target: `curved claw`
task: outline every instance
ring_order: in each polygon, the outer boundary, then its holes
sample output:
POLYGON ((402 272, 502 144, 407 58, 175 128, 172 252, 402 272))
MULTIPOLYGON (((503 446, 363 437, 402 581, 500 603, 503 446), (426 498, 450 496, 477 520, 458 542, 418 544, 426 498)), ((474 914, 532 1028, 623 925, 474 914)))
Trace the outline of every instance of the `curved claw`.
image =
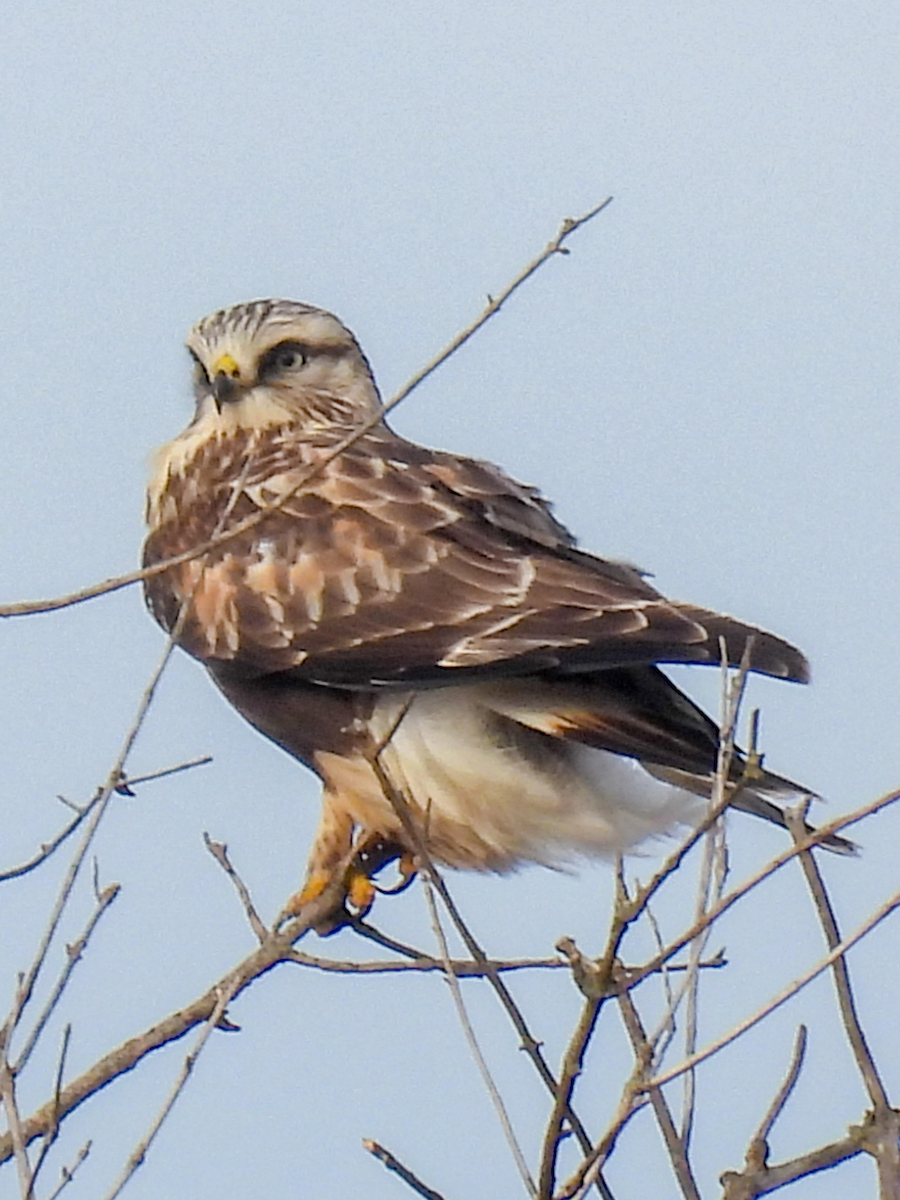
POLYGON ((386 887, 373 884, 376 891, 381 894, 388 895, 400 894, 408 888, 417 876, 418 872, 414 857, 410 852, 404 851, 397 860, 397 868, 400 878, 396 884, 386 887))

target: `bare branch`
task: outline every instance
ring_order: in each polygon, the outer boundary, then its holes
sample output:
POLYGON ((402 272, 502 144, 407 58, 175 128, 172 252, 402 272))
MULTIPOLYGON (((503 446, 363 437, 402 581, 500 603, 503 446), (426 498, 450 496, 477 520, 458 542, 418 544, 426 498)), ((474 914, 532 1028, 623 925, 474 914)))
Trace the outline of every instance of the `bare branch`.
POLYGON ((157 666, 140 700, 137 712, 106 781, 91 809, 85 832, 65 875, 33 961, 17 989, 10 1012, 4 1024, 4 1041, 7 1045, 20 1020, 25 1007, 28 1003, 80 871, 104 813, 123 775, 123 770, 153 699, 160 680, 174 648, 174 639, 170 636, 157 666))
POLYGON ((381 974, 411 972, 423 973, 446 972, 448 966, 456 978, 485 978, 489 970, 504 973, 534 969, 554 969, 565 968, 567 964, 561 959, 490 960, 488 969, 470 960, 451 959, 446 962, 424 955, 415 959, 397 960, 376 960, 367 962, 325 959, 294 950, 290 957, 290 961, 302 966, 340 974, 381 974))
MULTIPOLYGON (((233 999, 260 977, 282 962, 290 961, 292 945, 331 913, 340 898, 341 880, 336 879, 281 931, 268 937, 267 941, 198 998, 108 1053, 63 1088, 60 1094, 21 1122, 22 1135, 26 1145, 36 1138, 44 1136, 56 1121, 60 1121, 83 1102, 117 1077, 131 1070, 152 1052, 180 1038, 209 1019, 224 991, 234 983, 233 999)), ((0 1166, 13 1156, 13 1147, 11 1134, 0 1135, 0 1166)))
POLYGON ((174 766, 162 769, 140 776, 131 777, 123 776, 120 786, 131 788, 147 782, 154 781, 193 769, 213 762, 213 755, 204 755, 197 758, 183 762, 174 766))
MULTIPOLYGON (((34 1190, 37 1179, 48 1154, 58 1135, 59 1129, 58 1108, 67 1055, 71 1036, 71 1025, 67 1024, 64 1030, 57 1067, 54 1086, 54 1118, 51 1125, 46 1134, 33 1170, 26 1200, 33 1200, 34 1190)), ((65 1179, 65 1167, 63 1173, 63 1179, 54 1194, 58 1194, 62 1187, 65 1179)), ((77 1160, 70 1174, 81 1164, 77 1160)), ((91 1143, 87 1143, 84 1152, 86 1156, 91 1143)))
MULTIPOLYGON (((678 1132, 670 1110, 661 1089, 651 1088, 648 1095, 661 1133, 666 1146, 675 1176, 682 1194, 686 1200, 700 1200, 700 1194, 688 1158, 688 1139, 678 1132)), ((638 1012, 628 992, 623 992, 618 999, 623 1020, 634 1050, 636 1062, 643 1070, 652 1062, 653 1048, 649 1042, 638 1012)))
POLYGON ((461 331, 431 360, 404 385, 378 413, 360 425, 306 472, 294 488, 282 494, 266 508, 260 510, 226 530, 217 531, 212 538, 182 553, 148 567, 123 574, 55 599, 17 602, 0 606, 0 617, 10 617, 55 611, 120 589, 155 576, 183 563, 197 558, 253 528, 286 503, 304 486, 363 436, 377 426, 386 414, 398 405, 495 315, 518 289, 547 261, 556 255, 570 253, 564 244, 573 233, 594 218, 612 202, 611 196, 580 217, 564 220, 555 238, 495 298, 491 298, 479 316, 461 331))
MULTIPOLYGON (((0 872, 0 882, 20 877, 31 872, 49 858, 68 838, 80 825, 102 798, 104 788, 99 788, 91 800, 81 808, 62 796, 57 797, 61 802, 75 811, 76 815, 51 841, 42 844, 38 852, 30 859, 16 867, 0 872)), ((212 756, 204 756, 175 766, 133 778, 122 776, 114 790, 119 794, 133 794, 128 790, 135 786, 200 766, 212 761, 212 756)))
POLYGON ((806 1154, 776 1165, 762 1168, 754 1173, 725 1172, 721 1177, 723 1187, 722 1200, 751 1200, 779 1189, 798 1179, 805 1178, 820 1171, 832 1168, 864 1152, 868 1123, 851 1129, 847 1137, 820 1147, 806 1154))
MULTIPOLYGON (((846 962, 843 956, 833 962, 833 973, 840 1011, 846 1034, 871 1101, 876 1110, 890 1108, 889 1100, 859 1021, 846 962)), ((836 918, 818 866, 810 852, 806 850, 798 855, 829 949, 834 950, 841 940, 836 918)), ((789 829, 798 845, 803 839, 803 816, 801 812, 791 811, 785 813, 789 829)))
POLYGON ((213 841, 204 830, 203 837, 206 847, 231 880, 235 887, 243 906, 249 922, 260 944, 265 941, 269 933, 253 904, 249 891, 232 865, 227 853, 227 847, 225 843, 213 841))
POLYGON ((726 1172, 722 1177, 724 1200, 749 1200, 768 1191, 768 1138, 775 1121, 783 1109, 798 1079, 804 1058, 807 1039, 807 1028, 801 1024, 798 1030, 790 1065, 785 1077, 749 1144, 745 1157, 744 1171, 738 1172, 726 1172))
POLYGON ((430 957, 426 953, 390 937, 367 922, 361 916, 350 914, 347 925, 361 936, 387 949, 411 959, 424 959, 430 957))
MULTIPOLYGON (((722 684, 720 722, 715 778, 710 803, 712 809, 720 809, 730 799, 729 786, 735 754, 735 735, 749 671, 753 640, 752 635, 745 644, 739 668, 733 678, 730 672, 727 646, 724 637, 719 639, 722 684)), ((697 891, 695 920, 700 921, 721 897, 727 872, 727 848, 723 823, 720 819, 711 826, 705 838, 705 844, 697 891)), ((688 1057, 695 1052, 697 1044, 699 1013, 699 965, 712 928, 707 927, 689 944, 689 968, 683 991, 686 996, 684 1051, 688 1057)), ((695 1073, 690 1071, 685 1073, 680 1138, 679 1144, 685 1159, 692 1135, 696 1101, 695 1073)), ((754 722, 754 743, 751 748, 752 756, 757 757, 754 722)))
MULTIPOLYGON (((410 843, 415 849, 424 870, 441 899, 464 943, 475 961, 484 969, 487 978, 512 1022, 521 1040, 521 1045, 533 1062, 541 1078, 554 1100, 557 1094, 557 1082, 544 1057, 540 1045, 531 1034, 523 1015, 497 971, 492 969, 490 962, 460 914, 441 876, 435 868, 426 843, 405 799, 394 786, 384 769, 380 756, 383 747, 368 757, 384 794, 393 808, 410 843)), ((565 1115, 584 1152, 590 1151, 591 1140, 580 1120, 570 1106, 565 1115)), ((612 1200, 612 1195, 602 1178, 598 1177, 596 1186, 605 1200, 612 1200)))
POLYGON ((513 1128, 508 1112, 482 1052, 463 1001, 458 980, 452 968, 447 941, 438 914, 430 881, 426 879, 424 891, 433 929, 438 943, 442 961, 445 966, 445 975, 465 1038, 496 1112, 521 1178, 528 1194, 534 1198, 537 1194, 537 1190, 513 1128))
POLYGON ((57 1186, 47 1198, 47 1200, 56 1200, 72 1180, 76 1172, 88 1156, 92 1143, 89 1139, 81 1148, 71 1166, 62 1166, 60 1181, 57 1186))
POLYGON ((427 1186, 407 1168, 389 1151, 378 1143, 370 1139, 362 1139, 363 1148, 384 1164, 388 1170, 398 1175, 417 1194, 428 1200, 444 1200, 440 1194, 427 1186))
POLYGON ((731 890, 702 920, 697 922, 642 967, 627 974, 627 987, 632 987, 648 975, 657 972, 663 964, 693 939, 702 930, 713 923, 745 895, 803 851, 816 846, 833 833, 850 826, 900 800, 900 789, 888 793, 848 814, 807 833, 800 843, 786 849, 743 883, 731 890))
POLYGON ((626 1081, 612 1121, 601 1139, 588 1153, 573 1175, 558 1191, 554 1200, 583 1200, 587 1193, 601 1178, 602 1168, 612 1152, 618 1138, 632 1117, 649 1102, 641 1093, 640 1085, 644 1072, 637 1066, 631 1077, 626 1081))
POLYGON ((191 1053, 185 1058, 181 1071, 150 1128, 130 1156, 121 1174, 107 1194, 104 1200, 115 1200, 137 1170, 144 1162, 147 1154, 161 1127, 184 1089, 199 1056, 212 1033, 224 1016, 226 1008, 239 986, 239 980, 235 979, 220 989, 216 1003, 191 1053))
POLYGON ((864 937, 900 905, 900 890, 881 906, 850 936, 842 940, 832 951, 814 966, 797 978, 765 1005, 703 1050, 687 1058, 683 1062, 648 1081, 646 1087, 659 1087, 718 1052, 783 1004, 841 957, 849 949, 864 937))
POLYGON ((22 1127, 17 1100, 14 1074, 7 1057, 7 1049, 4 1045, 0 1067, 0 1099, 6 1116, 9 1132, 7 1136, 10 1140, 16 1163, 21 1198, 27 1200, 31 1188, 32 1172, 27 1150, 27 1139, 22 1127))
MULTIPOLYGON (((841 955, 833 960, 832 972, 845 1033, 873 1107, 872 1129, 866 1147, 876 1160, 881 1200, 900 1200, 900 1115, 892 1108, 859 1019, 845 956, 841 955)), ((828 946, 834 951, 841 943, 837 920, 820 871, 809 850, 801 852, 799 858, 828 946)), ((786 814, 789 829, 797 845, 802 841, 803 812, 793 811, 786 814)))
POLYGON ((559 1148, 564 1136, 564 1121, 571 1104, 575 1083, 582 1070, 584 1055, 594 1031, 605 998, 600 996, 587 997, 563 1058, 554 1103, 545 1132, 539 1178, 539 1200, 551 1200, 556 1176, 556 1167, 559 1148))
POLYGON ((74 943, 66 946, 66 962, 13 1067, 13 1071, 16 1075, 21 1072, 31 1055, 66 987, 77 963, 79 962, 100 919, 119 894, 120 885, 112 884, 99 895, 95 909, 81 934, 74 943))
POLYGON ((765 1146, 775 1122, 779 1117, 799 1078, 804 1059, 807 1042, 807 1027, 801 1024, 798 1028, 791 1060, 786 1076, 765 1115, 750 1145, 765 1146))
POLYGON ((80 809, 66 801, 63 802, 75 809, 76 815, 51 841, 42 844, 39 849, 32 858, 16 867, 10 868, 0 873, 0 883, 23 876, 31 872, 49 858, 69 837, 81 824, 101 799, 103 789, 99 789, 96 795, 84 808, 80 809))

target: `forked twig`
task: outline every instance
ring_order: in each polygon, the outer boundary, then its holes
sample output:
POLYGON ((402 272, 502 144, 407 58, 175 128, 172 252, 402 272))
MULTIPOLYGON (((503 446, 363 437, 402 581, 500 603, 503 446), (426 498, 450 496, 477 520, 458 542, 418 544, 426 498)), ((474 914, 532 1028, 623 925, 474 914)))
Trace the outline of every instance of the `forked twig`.
POLYGON ((213 857, 223 869, 233 884, 241 901, 250 924, 261 945, 269 935, 269 931, 260 917, 252 901, 249 891, 229 860, 226 843, 214 841, 205 830, 203 834, 204 843, 213 857))
POLYGON ((72 593, 49 600, 26 601, 0 605, 0 618, 55 611, 140 582, 201 556, 253 528, 284 505, 304 486, 362 437, 376 427, 387 413, 395 408, 495 315, 519 288, 547 261, 557 255, 570 253, 564 244, 573 233, 594 218, 613 201, 609 197, 578 218, 564 220, 555 238, 494 298, 490 298, 482 312, 421 369, 371 418, 361 424, 301 476, 295 487, 284 492, 266 508, 258 511, 226 530, 216 532, 211 538, 184 552, 147 567, 114 577, 72 593))
POLYGON ((92 1141, 88 1140, 81 1148, 70 1166, 62 1166, 60 1174, 60 1180, 56 1187, 48 1196, 46 1200, 56 1200, 73 1179, 76 1172, 86 1159, 91 1149, 92 1141))
MULTIPOLYGON (((510 1018, 520 1038, 522 1046, 533 1062, 541 1078, 554 1100, 558 1093, 558 1084, 543 1055, 540 1044, 533 1037, 521 1011, 500 976, 471 932, 456 906, 442 877, 435 867, 424 838, 403 795, 394 786, 381 761, 382 745, 368 757, 383 793, 391 805, 410 843, 414 847, 422 865, 473 959, 484 969, 488 980, 510 1018)), ((591 1149, 591 1139, 571 1106, 566 1109, 566 1117, 585 1154, 591 1149)), ((614 1200, 603 1178, 598 1176, 596 1184, 604 1200, 614 1200)))
MULTIPOLYGON (((790 1063, 784 1079, 763 1118, 751 1142, 751 1147, 766 1147, 771 1130, 784 1108, 798 1080, 803 1065, 808 1037, 806 1026, 801 1024, 798 1028, 790 1063)), ((768 1151, 763 1149, 764 1155, 768 1151)))
MULTIPOLYGON (((649 1091, 650 1103, 669 1155, 670 1161, 680 1189, 685 1200, 702 1200, 688 1157, 688 1139, 678 1131, 667 1102, 661 1089, 654 1088, 649 1091)), ((635 1054, 636 1062, 648 1067, 653 1060, 654 1049, 647 1037, 644 1027, 630 994, 626 991, 620 994, 618 1000, 621 1014, 635 1054)))
POLYGON ((897 891, 866 920, 855 932, 838 943, 833 950, 816 964, 797 978, 762 1007, 705 1048, 647 1082, 646 1088, 659 1087, 718 1052, 783 1004, 829 967, 895 910, 900 907, 900 891, 897 891))
POLYGON ((703 930, 717 920, 746 894, 788 863, 804 850, 817 846, 832 834, 855 824, 900 800, 900 790, 894 790, 846 815, 806 833, 801 842, 786 849, 772 859, 762 868, 728 893, 721 900, 702 920, 697 922, 641 967, 628 972, 628 984, 629 988, 657 970, 703 930))
POLYGON ((227 1006, 239 988, 239 978, 220 989, 217 1001, 204 1026, 191 1053, 185 1058, 182 1068, 162 1106, 151 1126, 130 1156, 120 1175, 103 1200, 114 1200, 145 1160, 147 1154, 161 1127, 184 1089, 199 1056, 213 1031, 223 1018, 227 1006))
MULTIPOLYGON (((322 893, 304 907, 301 913, 281 930, 272 934, 237 966, 225 974, 219 981, 189 1004, 164 1018, 106 1054, 81 1074, 63 1087, 59 1095, 21 1121, 22 1135, 26 1145, 36 1138, 44 1136, 50 1128, 114 1079, 131 1070, 148 1055, 182 1037, 207 1022, 223 994, 233 988, 232 999, 236 997, 255 981, 279 964, 290 962, 294 944, 332 912, 340 900, 342 881, 337 877, 322 893)), ((0 1135, 0 1166, 13 1156, 13 1147, 10 1133, 0 1135)))
POLYGON ((512 1125, 507 1109, 482 1052, 463 1000, 458 979, 452 967, 448 946, 437 909, 430 880, 426 879, 424 883, 425 896, 433 929, 438 942, 441 958, 445 968, 445 975, 465 1038, 496 1112, 520 1176, 529 1196, 536 1197, 537 1190, 512 1125))
MULTIPOLYGON (((71 1034, 71 1024, 66 1024, 64 1031, 57 1066, 54 1087, 54 1118, 50 1127, 47 1131, 32 1173, 28 1191, 25 1200, 33 1200, 35 1185, 39 1174, 50 1150, 58 1137, 59 1129, 58 1108, 71 1034)), ((84 1151, 86 1156, 90 1146, 88 1142, 84 1151)), ((61 1190, 63 1180, 54 1195, 61 1190)), ((67 1182, 63 1168, 63 1179, 67 1182)), ((74 1166, 69 1174, 74 1173, 74 1166)), ((75 1167, 80 1164, 76 1162, 75 1167)))
POLYGON ((49 1019, 62 996, 76 965, 80 960, 100 919, 119 894, 120 884, 111 884, 99 895, 96 906, 81 934, 75 942, 66 946, 66 962, 55 983, 46 1002, 33 1027, 13 1067, 14 1074, 19 1075, 30 1057, 49 1019))
POLYGON ((804 1060, 807 1041, 807 1028, 800 1024, 796 1036, 791 1060, 787 1073, 748 1146, 745 1157, 745 1166, 742 1172, 726 1172, 722 1177, 724 1200, 747 1200, 765 1192, 769 1150, 768 1143, 770 1132, 795 1086, 804 1060))
MULTIPOLYGON (((881 1200, 900 1200, 900 1115, 892 1107, 860 1022, 844 953, 832 962, 832 973, 844 1030, 872 1105, 872 1122, 866 1148, 876 1160, 881 1200)), ((833 952, 842 943, 837 920, 819 868, 812 854, 807 849, 798 856, 828 945, 833 952)), ((803 811, 792 811, 787 814, 788 826, 796 844, 802 840, 803 811)))
MULTIPOLYGON (((0 872, 0 882, 22 877, 35 869, 50 857, 77 829, 101 800, 103 796, 103 788, 98 788, 94 796, 82 807, 74 804, 61 795, 57 798, 68 807, 74 809, 76 816, 48 842, 41 845, 38 851, 29 859, 15 867, 0 872)), ((206 764, 212 761, 211 756, 204 756, 194 760, 144 775, 132 778, 122 777, 115 790, 119 793, 129 794, 127 790, 132 787, 206 764)))

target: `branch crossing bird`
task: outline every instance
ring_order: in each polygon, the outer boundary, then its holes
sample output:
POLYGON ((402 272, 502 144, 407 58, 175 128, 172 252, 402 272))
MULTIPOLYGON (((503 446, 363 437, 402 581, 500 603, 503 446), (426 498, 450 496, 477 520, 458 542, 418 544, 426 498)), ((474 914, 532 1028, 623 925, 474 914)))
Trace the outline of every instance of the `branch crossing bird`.
MULTIPOLYGON (((323 783, 323 809, 304 888, 291 902, 295 911, 342 873, 342 891, 358 909, 372 900, 371 870, 393 855, 410 875, 415 851, 373 766, 372 752, 394 731, 378 760, 390 785, 408 804, 436 864, 503 873, 525 863, 559 865, 584 857, 609 857, 702 816, 708 808, 718 747, 718 727, 661 671, 658 663, 719 663, 722 644, 733 666, 747 653, 750 670, 805 683, 809 666, 799 650, 770 633, 695 605, 667 600, 633 566, 584 553, 536 489, 516 482, 490 463, 425 448, 397 436, 378 416, 382 403, 368 362, 351 332, 330 312, 289 300, 258 300, 219 311, 196 324, 186 342, 194 363, 195 415, 186 430, 159 451, 148 491, 145 566, 184 553, 251 516, 256 523, 223 543, 146 580, 146 599, 157 622, 206 667, 221 692, 253 726, 315 772, 323 783), (365 422, 378 422, 330 461, 335 449, 365 422)), ((781 805, 810 792, 762 769, 735 791, 734 807, 784 825, 781 805)), ((853 844, 833 834, 824 844, 847 853, 853 844)), ((732 770, 736 781, 745 767, 738 753, 732 770)))

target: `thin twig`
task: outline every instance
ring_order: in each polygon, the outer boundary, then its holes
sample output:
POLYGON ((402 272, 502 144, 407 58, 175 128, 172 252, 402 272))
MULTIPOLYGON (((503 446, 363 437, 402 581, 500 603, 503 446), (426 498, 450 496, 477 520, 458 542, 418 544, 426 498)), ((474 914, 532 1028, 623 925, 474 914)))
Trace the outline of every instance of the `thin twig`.
POLYGON ((57 1066, 54 1085, 54 1119, 46 1134, 32 1173, 26 1200, 33 1200, 35 1185, 39 1174, 50 1150, 58 1137, 59 1129, 58 1108, 71 1034, 71 1024, 66 1024, 64 1031, 57 1066))
POLYGON ((47 1200, 56 1200, 72 1180, 76 1172, 88 1156, 93 1142, 88 1140, 81 1148, 71 1166, 63 1166, 60 1173, 61 1177, 57 1187, 48 1195, 47 1200))
POLYGON ((204 755, 197 758, 189 760, 174 766, 154 771, 144 775, 132 777, 124 776, 121 782, 121 786, 132 787, 166 777, 212 763, 213 755, 204 755))
POLYGON ((252 901, 249 891, 231 863, 227 853, 227 847, 225 843, 214 841, 204 830, 203 837, 206 847, 231 880, 239 896, 252 929, 261 944, 265 941, 269 931, 261 919, 252 901))
POLYGON ((76 815, 51 841, 42 844, 37 852, 27 861, 17 866, 0 872, 0 883, 23 876, 34 870, 50 857, 69 837, 82 823, 100 800, 102 795, 102 788, 82 810, 73 805, 68 805, 76 809, 76 815))
MULTIPOLYGON (((304 907, 301 913, 280 931, 269 936, 267 940, 205 992, 185 1007, 169 1015, 103 1056, 79 1076, 63 1087, 61 1092, 21 1122, 22 1135, 26 1145, 36 1138, 44 1136, 56 1121, 61 1121, 71 1112, 114 1079, 133 1068, 151 1053, 181 1038, 208 1020, 223 993, 234 985, 233 999, 257 979, 281 963, 290 962, 294 944, 333 911, 341 896, 342 880, 336 877, 322 893, 304 907)), ((10 1133, 0 1135, 0 1166, 13 1156, 13 1147, 10 1133)))
POLYGON ((452 968, 448 946, 436 906, 430 880, 426 879, 424 883, 424 892, 431 922, 438 944, 441 958, 445 966, 445 975, 465 1038, 495 1110, 522 1181, 529 1196, 536 1197, 537 1190, 513 1128, 508 1112, 482 1052, 462 998, 458 980, 452 968))
POLYGON ((361 936, 391 951, 412 959, 423 959, 429 957, 426 953, 391 937, 375 927, 356 914, 350 914, 347 923, 347 927, 352 929, 361 936))
POLYGON ((608 1128, 596 1145, 590 1150, 575 1172, 556 1194, 555 1200, 582 1200, 601 1177, 602 1168, 612 1152, 619 1137, 629 1122, 648 1102, 647 1096, 642 1095, 640 1084, 644 1074, 640 1067, 636 1067, 630 1078, 626 1081, 616 1110, 608 1128))
POLYGON ((378 1143, 371 1139, 363 1139, 362 1144, 364 1149, 381 1162, 387 1169, 400 1177, 414 1192, 428 1200, 444 1200, 441 1195, 426 1185, 397 1159, 392 1153, 378 1143))
MULTIPOLYGON (((465 945, 474 960, 484 968, 486 976, 517 1031, 522 1046, 533 1062, 541 1079, 555 1101, 558 1084, 544 1057, 540 1044, 533 1037, 521 1011, 498 973, 491 968, 490 961, 464 921, 430 855, 427 845, 404 797, 393 784, 384 768, 379 751, 368 757, 385 796, 391 805, 405 833, 420 859, 423 868, 442 901, 465 945)), ((585 1154, 591 1149, 591 1140, 576 1113, 569 1106, 566 1117, 585 1154)), ((598 1177, 596 1186, 605 1200, 613 1200, 612 1194, 602 1177, 598 1177)))
POLYGON ((27 1150, 27 1139, 24 1133, 18 1107, 14 1074, 7 1058, 7 1049, 4 1045, 0 1067, 0 1097, 6 1118, 12 1148, 16 1163, 21 1198, 26 1200, 31 1187, 32 1172, 27 1150))
MULTIPOLYGON (((832 964, 832 972, 844 1030, 873 1107, 872 1131, 866 1147, 876 1160, 881 1200, 900 1200, 900 1115, 892 1108, 859 1019, 845 956, 841 954, 832 964)), ((818 865, 809 851, 804 851, 798 857, 828 945, 833 951, 840 943, 840 933, 835 914, 818 865)), ((802 840, 803 811, 786 812, 788 826, 796 844, 802 840)))
POLYGON ((554 239, 495 298, 491 298, 480 314, 419 371, 371 418, 362 423, 302 475, 295 487, 283 493, 269 505, 191 549, 142 569, 126 573, 66 595, 47 600, 26 601, 0 605, 0 617, 12 617, 59 610, 140 582, 201 556, 253 528, 290 500, 296 493, 357 441, 381 423, 384 416, 398 405, 495 315, 518 289, 551 257, 570 253, 563 243, 577 230, 590 221, 612 202, 611 196, 577 219, 565 219, 554 239))
MULTIPOLYGON (((685 978, 677 989, 672 987, 671 975, 678 969, 676 965, 667 963, 661 968, 662 980, 664 987, 665 1009, 653 1033, 649 1036, 648 1040, 653 1050, 654 1061, 660 1066, 677 1034, 677 1014, 691 980, 694 974, 710 966, 720 966, 724 964, 724 956, 722 950, 711 960, 699 960, 695 967, 689 960, 684 968, 685 978)), ((655 943, 659 951, 663 948, 662 934, 652 910, 648 904, 645 912, 652 929, 655 943)))
MULTIPOLYGON (((711 809, 722 808, 729 796, 729 785, 735 753, 735 738, 740 709, 748 678, 753 642, 752 636, 747 639, 738 670, 733 678, 730 673, 727 647, 724 637, 719 639, 721 671, 720 723, 715 776, 710 802, 711 809)), ((721 899, 727 868, 727 849, 724 833, 724 822, 719 820, 711 826, 706 837, 697 893, 695 920, 702 920, 712 905, 721 899)), ((684 1051, 687 1058, 696 1051, 698 1037, 700 962, 712 931, 708 926, 689 945, 689 968, 684 990, 687 999, 684 1028, 684 1051)), ((680 1141, 685 1156, 690 1146, 696 1103, 696 1082, 694 1072, 685 1073, 684 1080, 680 1141)), ((750 754, 755 757, 758 752, 753 744, 750 754)))
MULTIPOLYGON (((65 827, 48 842, 43 844, 32 858, 17 866, 0 872, 0 882, 18 878, 33 871, 51 856, 81 824, 102 798, 104 790, 100 787, 90 801, 81 808, 62 796, 57 797, 61 802, 75 811, 76 815, 65 827)), ((206 764, 212 761, 211 755, 203 757, 168 768, 141 776, 130 778, 123 776, 119 781, 115 790, 120 794, 132 787, 206 764)))
POLYGON ((571 1105, 575 1083, 582 1070, 585 1052, 595 1029, 598 1017, 605 997, 591 996, 586 999, 577 1023, 563 1057, 555 1098, 544 1136, 539 1179, 539 1200, 551 1200, 555 1183, 558 1153, 564 1134, 565 1116, 571 1105))
POLYGON ((747 1167, 753 1165, 755 1169, 766 1166, 768 1154, 768 1141, 772 1128, 783 1110, 799 1078, 805 1056, 807 1041, 807 1027, 801 1024, 798 1028, 791 1059, 786 1075, 773 1099, 749 1145, 746 1157, 747 1167))
POLYGON ((66 946, 66 961, 13 1067, 16 1074, 21 1072, 29 1059, 68 983, 76 965, 80 960, 100 919, 119 894, 120 884, 111 884, 99 895, 96 906, 84 929, 74 943, 66 946))
POLYGON ((629 988, 656 971, 703 930, 717 920, 746 894, 797 856, 801 852, 816 846, 833 833, 850 826, 900 800, 900 790, 895 790, 805 835, 802 842, 787 848, 745 881, 728 892, 722 899, 702 920, 697 922, 641 967, 628 973, 626 983, 629 988))
MULTIPOLYGON (((4 1060, 13 1036, 29 1002, 90 847, 112 797, 120 790, 125 774, 125 767, 151 705, 160 681, 183 628, 193 591, 181 603, 161 657, 142 695, 134 718, 112 767, 91 811, 84 834, 65 874, 54 905, 29 969, 21 978, 15 992, 11 1008, 0 1032, 0 1042, 4 1050, 4 1060)), ((241 493, 251 462, 249 458, 217 523, 217 530, 226 524, 241 493)), ((100 911, 114 898, 114 893, 100 911)), ((51 999, 54 1005, 58 999, 57 995, 51 999)))
POLYGON ((33 961, 17 989, 10 1012, 3 1027, 7 1034, 7 1042, 18 1025, 25 1007, 28 1003, 80 871, 102 818, 123 774, 123 770, 153 699, 161 677, 174 649, 174 640, 170 637, 139 703, 137 713, 126 735, 114 764, 90 814, 85 832, 65 875, 33 961))
POLYGON ((900 891, 897 891, 881 906, 851 935, 844 939, 826 956, 796 979, 757 1011, 701 1051, 687 1058, 681 1063, 648 1081, 645 1088, 659 1087, 718 1052, 787 1001, 830 966, 895 910, 900 906, 900 891))
MULTIPOLYGON (((423 973, 446 972, 448 966, 456 978, 485 978, 488 970, 472 960, 451 959, 447 962, 425 955, 415 959, 360 961, 334 960, 313 956, 295 949, 289 959, 299 965, 327 972, 343 974, 385 974, 409 972, 423 973)), ((562 959, 539 959, 499 960, 491 959, 489 970, 506 973, 525 970, 565 968, 567 964, 562 959)))
POLYGON ((231 985, 221 989, 216 1004, 199 1036, 191 1053, 186 1056, 182 1068, 160 1110, 146 1133, 130 1156, 122 1172, 106 1195, 105 1200, 115 1200, 137 1170, 144 1162, 149 1149, 185 1087, 198 1058, 212 1033, 224 1016, 227 1005, 233 997, 238 987, 238 980, 234 980, 231 985))
MULTIPOLYGON (((677 1129, 667 1102, 660 1088, 649 1089, 650 1103, 667 1149, 674 1174, 685 1200, 700 1200, 700 1193, 688 1157, 688 1141, 677 1129)), ((624 991, 618 998, 621 1015, 632 1045, 637 1065, 645 1070, 650 1064, 653 1056, 653 1047, 649 1041, 637 1010, 629 993, 624 991)))
MULTIPOLYGON (((890 1108, 890 1102, 858 1018, 846 962, 843 957, 834 960, 833 973, 841 1015, 845 1031, 871 1102, 876 1110, 890 1108)), ((834 950, 841 940, 836 917, 817 864, 810 851, 803 851, 798 857, 830 950, 834 950)), ((797 844, 803 840, 803 816, 801 812, 787 811, 786 816, 789 829, 797 844)))

